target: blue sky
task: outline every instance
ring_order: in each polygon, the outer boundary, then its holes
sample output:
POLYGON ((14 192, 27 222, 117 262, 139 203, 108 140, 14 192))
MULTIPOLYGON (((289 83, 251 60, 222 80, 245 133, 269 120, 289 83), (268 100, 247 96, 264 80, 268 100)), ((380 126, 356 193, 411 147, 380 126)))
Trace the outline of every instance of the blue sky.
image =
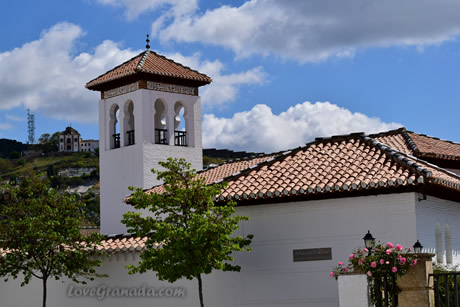
POLYGON ((142 51, 145 47, 145 34, 151 34, 151 49, 211 76, 215 82, 201 89, 203 108, 203 146, 267 152, 295 147, 319 137, 360 131, 371 132, 383 131, 404 126, 411 130, 460 143, 460 41, 459 1, 442 0, 370 1, 366 0, 283 1, 279 0, 236 1, 160 0, 107 0, 27 1, 1 1, 0 29, 0 137, 27 141, 26 109, 30 108, 36 116, 36 139, 43 133, 62 130, 70 124, 79 131, 85 139, 98 138, 97 111, 98 94, 84 89, 85 83, 142 51))

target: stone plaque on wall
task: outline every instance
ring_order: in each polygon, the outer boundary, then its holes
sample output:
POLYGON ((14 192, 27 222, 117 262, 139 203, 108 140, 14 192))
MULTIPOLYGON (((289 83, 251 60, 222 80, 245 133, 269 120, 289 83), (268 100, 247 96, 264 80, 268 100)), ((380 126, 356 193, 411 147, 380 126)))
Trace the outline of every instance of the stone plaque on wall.
POLYGON ((331 248, 311 248, 309 249, 299 249, 293 250, 293 261, 296 262, 307 261, 326 260, 330 260, 332 259, 332 255, 331 248))

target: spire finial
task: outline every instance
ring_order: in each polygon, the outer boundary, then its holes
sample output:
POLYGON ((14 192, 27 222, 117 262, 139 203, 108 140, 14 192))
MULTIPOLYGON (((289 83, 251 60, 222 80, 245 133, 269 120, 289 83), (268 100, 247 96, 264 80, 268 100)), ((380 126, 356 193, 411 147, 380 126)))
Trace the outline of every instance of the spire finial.
POLYGON ((146 44, 147 42, 146 47, 148 49, 150 49, 150 45, 149 42, 150 44, 149 35, 148 33, 147 35, 146 44))

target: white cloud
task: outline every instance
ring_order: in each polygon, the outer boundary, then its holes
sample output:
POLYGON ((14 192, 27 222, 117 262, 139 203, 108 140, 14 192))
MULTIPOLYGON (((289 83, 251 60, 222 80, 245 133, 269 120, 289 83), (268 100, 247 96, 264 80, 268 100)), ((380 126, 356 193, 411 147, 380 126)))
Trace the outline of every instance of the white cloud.
POLYGON ((128 59, 137 53, 131 50, 121 50, 113 41, 105 41, 96 47, 93 54, 83 53, 73 56, 75 41, 84 34, 79 26, 68 23, 60 23, 43 32, 40 39, 27 43, 20 47, 0 54, 0 91, 2 95, 0 102, 0 110, 23 106, 34 111, 39 110, 48 117, 75 122, 97 122, 97 108, 98 94, 84 88, 85 83, 128 59))
MULTIPOLYGON (((75 54, 74 49, 76 42, 84 33, 79 26, 68 23, 60 23, 43 32, 40 39, 27 43, 20 47, 0 54, 0 91, 2 95, 0 102, 0 110, 23 106, 34 111, 40 110, 41 114, 56 119, 85 123, 96 122, 98 118, 97 103, 99 97, 97 92, 87 90, 84 86, 87 82, 141 52, 128 49, 120 49, 117 43, 106 40, 96 47, 92 53, 86 53, 75 54)), ((223 63, 217 60, 213 61, 202 60, 199 54, 186 56, 176 53, 169 56, 177 61, 207 74, 213 78, 214 82, 201 91, 201 95, 204 104, 210 105, 235 100, 241 86, 249 84, 262 84, 267 78, 262 68, 258 67, 240 73, 224 74, 225 69, 223 63)), ((18 120, 15 118, 6 116, 11 120, 18 120)))
POLYGON ((13 127, 9 124, 5 123, 0 123, 0 130, 8 130, 12 128, 13 127))
POLYGON ((25 121, 25 118, 23 117, 21 117, 9 114, 7 114, 6 113, 5 118, 11 121, 25 121))
POLYGON ((135 19, 143 13, 162 9, 166 11, 161 19, 163 20, 167 17, 179 17, 185 14, 189 14, 195 11, 198 7, 197 0, 96 0, 99 4, 112 6, 119 7, 123 7, 126 18, 130 21, 135 19))
POLYGON ((256 152, 271 152, 289 149, 303 145, 316 137, 337 135, 355 132, 362 132, 371 133, 393 129, 402 126, 397 123, 386 123, 375 117, 369 117, 361 113, 355 113, 328 102, 319 102, 313 103, 305 102, 291 107, 286 111, 279 114, 273 114, 269 106, 262 104, 254 106, 250 111, 235 113, 232 118, 219 118, 212 114, 204 114, 203 127, 203 148, 223 148, 256 152))
POLYGON ((267 74, 264 72, 262 67, 256 67, 244 72, 228 74, 227 75, 223 74, 225 68, 222 62, 218 60, 212 61, 201 61, 200 56, 198 53, 191 56, 185 56, 178 53, 166 55, 177 62, 206 74, 212 77, 213 82, 200 90, 200 94, 203 104, 208 106, 221 104, 225 102, 234 101, 238 96, 240 86, 257 84, 258 85, 264 84, 267 79, 267 74))
MULTIPOLYGON (((313 62, 320 61, 333 57, 352 57, 357 48, 397 46, 415 46, 420 52, 425 45, 437 44, 453 38, 460 33, 460 20, 457 15, 460 10, 460 2, 455 0, 434 1, 430 0, 382 1, 354 0, 348 1, 334 0, 312 1, 251 0, 238 7, 226 5, 200 13, 198 10, 184 10, 182 15, 168 14, 175 17, 167 24, 162 17, 153 23, 153 34, 157 33, 162 41, 197 42, 222 46, 231 49, 241 58, 253 54, 274 55, 284 58, 296 59, 301 62, 313 62)), ((177 1, 170 10, 178 10, 183 3, 177 1)))

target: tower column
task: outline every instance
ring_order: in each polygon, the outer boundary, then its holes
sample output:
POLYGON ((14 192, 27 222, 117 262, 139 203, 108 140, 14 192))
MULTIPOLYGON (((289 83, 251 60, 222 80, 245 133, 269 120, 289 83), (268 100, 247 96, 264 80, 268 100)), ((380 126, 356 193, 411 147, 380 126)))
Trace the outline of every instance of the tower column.
POLYGON ((169 106, 167 112, 167 124, 166 122, 167 127, 168 143, 170 146, 174 146, 175 144, 175 114, 174 105, 170 102, 168 101, 169 106))

